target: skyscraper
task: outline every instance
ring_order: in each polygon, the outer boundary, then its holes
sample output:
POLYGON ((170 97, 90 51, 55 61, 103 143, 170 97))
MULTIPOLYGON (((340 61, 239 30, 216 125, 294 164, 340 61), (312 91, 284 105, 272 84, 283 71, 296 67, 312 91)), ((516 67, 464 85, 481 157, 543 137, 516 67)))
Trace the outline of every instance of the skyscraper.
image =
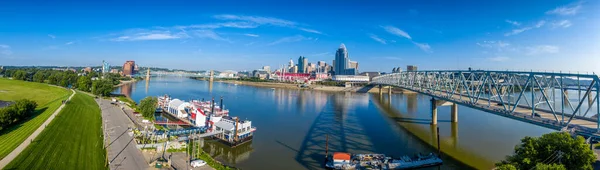
POLYGON ((344 44, 342 43, 336 52, 334 63, 334 73, 337 75, 346 75, 346 71, 348 68, 348 53, 346 48, 344 44))
POLYGON ((125 76, 131 76, 136 73, 134 72, 135 68, 135 61, 126 61, 124 64, 122 70, 123 68, 122 75, 125 76))
POLYGON ((413 65, 408 65, 407 67, 407 71, 417 71, 417 66, 413 65))
POLYGON ((301 73, 307 73, 308 60, 305 57, 301 56, 298 59, 298 65, 297 63, 298 68, 298 72, 301 73))
POLYGON ((335 76, 336 75, 356 75, 358 72, 358 62, 352 61, 349 60, 348 53, 346 48, 344 44, 341 44, 339 48, 336 52, 335 59, 333 62, 333 67, 335 76))
POLYGON ((107 62, 103 60, 102 63, 102 73, 106 73, 110 72, 110 66, 108 62, 107 64, 107 62))

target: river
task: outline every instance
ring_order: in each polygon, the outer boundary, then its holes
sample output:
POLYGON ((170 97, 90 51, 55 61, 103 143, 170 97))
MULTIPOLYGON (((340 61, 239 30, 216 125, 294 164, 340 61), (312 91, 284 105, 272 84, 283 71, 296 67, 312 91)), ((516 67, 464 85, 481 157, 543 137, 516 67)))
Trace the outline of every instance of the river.
POLYGON ((430 126, 430 97, 416 94, 401 94, 385 95, 358 93, 339 93, 304 90, 274 89, 195 80, 182 77, 154 77, 148 82, 142 81, 122 86, 115 91, 130 97, 137 102, 147 96, 157 96, 167 94, 183 100, 197 99, 224 98, 225 108, 230 110, 230 115, 250 120, 257 129, 252 142, 232 149, 215 142, 205 142, 203 149, 219 160, 242 169, 320 169, 325 153, 326 135, 329 139, 329 152, 340 151, 358 153, 381 153, 392 156, 399 156, 417 153, 437 152, 436 127, 440 129, 440 141, 444 163, 440 169, 493 169, 494 163, 503 159, 513 151, 515 145, 525 136, 540 136, 553 130, 499 116, 459 105, 458 123, 450 123, 450 107, 438 107, 438 126, 430 126))

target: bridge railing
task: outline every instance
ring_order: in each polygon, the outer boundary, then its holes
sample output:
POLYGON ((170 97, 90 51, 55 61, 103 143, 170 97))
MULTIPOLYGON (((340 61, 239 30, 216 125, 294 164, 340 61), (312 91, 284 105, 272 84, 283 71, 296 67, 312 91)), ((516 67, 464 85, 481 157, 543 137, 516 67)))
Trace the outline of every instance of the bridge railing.
POLYGON ((600 81, 598 76, 594 74, 581 74, 546 72, 502 71, 492 71, 441 70, 437 71, 409 71, 397 73, 387 74, 373 78, 371 84, 396 86, 444 99, 451 99, 455 98, 466 99, 467 104, 480 105, 482 100, 487 102, 489 108, 493 102, 502 108, 499 112, 510 114, 514 113, 517 107, 531 109, 531 115, 536 116, 536 110, 543 110, 552 113, 554 119, 565 126, 569 125, 574 117, 596 122, 599 124, 596 128, 600 130, 600 101, 598 93, 600 86, 600 81))

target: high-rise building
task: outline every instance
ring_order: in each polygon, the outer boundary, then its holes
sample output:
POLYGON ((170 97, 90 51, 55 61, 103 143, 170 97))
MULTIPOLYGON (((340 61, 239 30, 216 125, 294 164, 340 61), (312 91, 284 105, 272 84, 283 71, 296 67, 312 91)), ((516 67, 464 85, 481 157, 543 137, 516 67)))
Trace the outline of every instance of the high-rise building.
POLYGON ((407 67, 407 71, 417 71, 417 66, 412 65, 408 65, 407 67))
POLYGON ((293 66, 291 67, 290 68, 289 73, 298 73, 298 66, 293 66))
POLYGON ((263 66, 262 69, 263 70, 267 72, 267 73, 271 73, 270 66, 263 66))
POLYGON ((348 53, 346 48, 344 44, 341 44, 337 51, 336 52, 335 59, 333 62, 334 75, 356 75, 358 72, 358 62, 352 61, 349 60, 348 53))
POLYGON ((327 64, 323 61, 318 61, 317 64, 319 67, 323 67, 327 64))
POLYGON ((298 65, 297 63, 298 68, 298 72, 301 73, 307 73, 308 60, 305 57, 301 56, 298 59, 298 65))
POLYGON ((102 63, 102 73, 106 73, 110 72, 110 66, 108 62, 107 64, 107 62, 103 60, 102 63))
POLYGON ((341 44, 337 51, 336 52, 334 63, 334 73, 337 75, 346 75, 346 71, 348 68, 348 53, 346 48, 344 44, 341 44))
POLYGON ((137 74, 139 71, 138 65, 136 64, 135 63, 134 70, 133 74, 137 74))
POLYGON ((135 74, 135 61, 126 61, 123 66, 122 71, 122 75, 125 76, 131 76, 135 74))

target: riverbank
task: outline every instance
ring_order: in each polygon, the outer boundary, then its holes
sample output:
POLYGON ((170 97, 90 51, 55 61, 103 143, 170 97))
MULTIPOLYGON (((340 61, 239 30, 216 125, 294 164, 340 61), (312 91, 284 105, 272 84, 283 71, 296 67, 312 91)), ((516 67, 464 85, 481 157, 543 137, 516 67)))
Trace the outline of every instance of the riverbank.
MULTIPOLYGON (((379 89, 372 86, 366 85, 368 86, 344 87, 336 86, 316 85, 312 84, 307 87, 300 87, 300 84, 281 83, 271 82, 252 82, 248 81, 230 80, 218 80, 214 82, 219 82, 231 84, 245 85, 258 87, 273 88, 293 89, 300 90, 312 90, 332 92, 342 92, 365 93, 378 93, 379 89)), ((397 88, 393 89, 392 93, 401 93, 405 94, 410 93, 412 94, 416 92, 402 90, 397 88)), ((384 93, 388 93, 388 89, 386 87, 381 91, 384 93)), ((200 81, 206 81, 205 79, 200 81)), ((198 80, 200 79, 195 79, 198 80)))
POLYGON ((273 88, 293 89, 300 90, 316 90, 320 91, 339 92, 376 92, 376 89, 375 91, 371 90, 373 88, 369 86, 346 87, 333 86, 317 85, 310 85, 307 87, 300 87, 300 84, 279 83, 275 82, 252 82, 248 81, 228 80, 218 80, 214 82, 219 82, 240 85, 245 85, 258 87, 273 88))
POLYGON ((138 81, 137 79, 134 79, 126 81, 120 80, 120 83, 114 86, 115 87, 119 87, 123 85, 134 83, 138 81))

